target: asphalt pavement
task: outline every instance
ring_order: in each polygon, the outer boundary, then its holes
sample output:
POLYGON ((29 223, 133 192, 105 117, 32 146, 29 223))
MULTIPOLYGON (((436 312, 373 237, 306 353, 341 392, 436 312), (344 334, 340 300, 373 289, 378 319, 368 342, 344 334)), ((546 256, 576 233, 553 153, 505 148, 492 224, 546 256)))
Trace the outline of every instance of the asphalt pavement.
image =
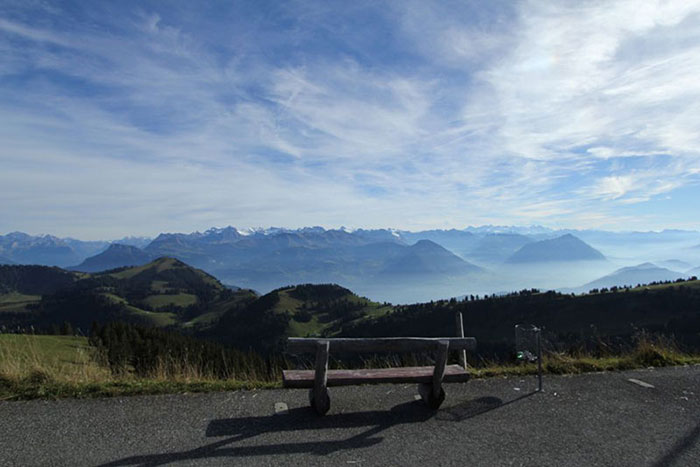
POLYGON ((492 378, 446 385, 447 398, 440 410, 432 412, 415 399, 416 385, 390 385, 331 388, 331 411, 321 418, 309 410, 306 390, 268 390, 84 400, 0 402, 0 465, 130 466, 183 465, 355 465, 616 466, 700 466, 700 366, 565 376, 544 377, 544 392, 535 392, 536 378, 492 378))

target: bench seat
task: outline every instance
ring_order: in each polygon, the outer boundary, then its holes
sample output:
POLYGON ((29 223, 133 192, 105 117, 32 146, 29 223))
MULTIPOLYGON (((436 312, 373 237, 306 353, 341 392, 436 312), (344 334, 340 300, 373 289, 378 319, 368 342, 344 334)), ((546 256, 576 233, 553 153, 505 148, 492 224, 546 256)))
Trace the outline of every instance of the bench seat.
MULTIPOLYGON (((366 384, 399 383, 432 383, 435 366, 421 366, 419 367, 405 367, 374 369, 351 369, 327 370, 327 386, 336 386, 366 384)), ((293 388, 314 388, 315 370, 283 370, 283 381, 284 387, 293 388)), ((443 382, 466 382, 469 378, 469 373, 459 365, 446 365, 443 382)))

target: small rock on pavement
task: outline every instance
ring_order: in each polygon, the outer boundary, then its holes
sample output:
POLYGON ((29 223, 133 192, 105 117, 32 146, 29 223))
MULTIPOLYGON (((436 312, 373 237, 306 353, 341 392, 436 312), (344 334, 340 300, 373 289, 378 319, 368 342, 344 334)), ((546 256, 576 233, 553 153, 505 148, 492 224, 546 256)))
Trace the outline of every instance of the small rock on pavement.
POLYGON ((274 406, 275 415, 280 415, 289 413, 288 412, 288 407, 286 403, 282 402, 276 402, 274 406))

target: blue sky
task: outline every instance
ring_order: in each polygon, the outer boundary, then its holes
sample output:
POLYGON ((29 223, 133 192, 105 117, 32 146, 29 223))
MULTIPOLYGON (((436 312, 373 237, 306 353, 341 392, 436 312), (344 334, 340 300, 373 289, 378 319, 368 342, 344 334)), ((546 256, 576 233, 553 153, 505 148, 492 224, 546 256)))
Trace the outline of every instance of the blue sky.
POLYGON ((412 230, 486 224, 541 224, 555 228, 653 229, 700 228, 700 1, 511 2, 427 1, 281 2, 277 1, 199 2, 62 2, 1 0, 0 15, 0 233, 19 230, 96 239, 205 229, 212 226, 256 226, 394 227, 412 230))

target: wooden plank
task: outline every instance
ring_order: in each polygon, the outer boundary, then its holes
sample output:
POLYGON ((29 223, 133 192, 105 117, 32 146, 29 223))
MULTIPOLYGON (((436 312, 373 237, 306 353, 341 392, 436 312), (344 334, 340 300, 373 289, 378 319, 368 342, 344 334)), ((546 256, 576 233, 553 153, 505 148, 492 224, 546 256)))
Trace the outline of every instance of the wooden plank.
POLYGON ((315 353, 317 343, 321 340, 328 340, 331 352, 354 352, 361 353, 384 352, 417 352, 435 349, 436 343, 441 340, 448 340, 450 350, 474 350, 476 346, 476 339, 471 337, 430 338, 415 337, 388 337, 384 338, 331 338, 327 339, 311 338, 289 338, 287 342, 287 352, 292 353, 315 353))
MULTIPOLYGON (((327 370, 327 387, 337 386, 367 384, 402 383, 426 383, 432 386, 434 373, 434 366, 425 366, 421 367, 409 367, 374 369, 355 369, 327 370)), ((283 377, 284 387, 293 388, 312 388, 314 384, 314 370, 283 370, 283 377)), ((464 382, 469 380, 470 376, 460 365, 447 365, 445 369, 442 382, 464 382)))

